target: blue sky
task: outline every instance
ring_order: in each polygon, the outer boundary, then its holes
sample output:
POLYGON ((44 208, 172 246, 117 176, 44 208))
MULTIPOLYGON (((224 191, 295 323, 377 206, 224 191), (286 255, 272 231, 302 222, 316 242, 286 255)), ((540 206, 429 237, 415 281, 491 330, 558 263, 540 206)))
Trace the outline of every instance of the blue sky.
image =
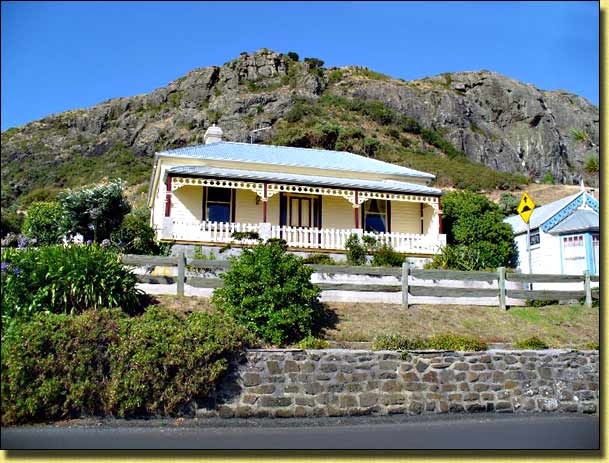
POLYGON ((145 93, 164 85, 195 68, 221 64, 238 56, 241 51, 251 52, 264 47, 282 52, 295 51, 302 56, 322 58, 327 66, 360 65, 397 77, 409 80, 446 72, 488 69, 548 90, 563 89, 583 96, 598 106, 599 98, 599 55, 598 2, 590 2, 250 2, 140 2, 2 2, 1 63, 1 124, 2 130, 66 110, 87 107, 111 98, 145 93))

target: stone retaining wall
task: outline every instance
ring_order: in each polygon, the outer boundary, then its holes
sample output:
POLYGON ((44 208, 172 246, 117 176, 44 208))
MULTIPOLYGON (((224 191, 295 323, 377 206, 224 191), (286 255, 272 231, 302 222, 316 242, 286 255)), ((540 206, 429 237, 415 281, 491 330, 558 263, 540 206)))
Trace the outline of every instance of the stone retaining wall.
POLYGON ((233 366, 232 371, 207 404, 199 405, 196 416, 245 417, 284 417, 406 414, 480 412, 563 412, 597 413, 599 396, 598 351, 498 351, 474 352, 428 351, 407 352, 336 350, 279 351, 251 350, 240 363, 233 366))

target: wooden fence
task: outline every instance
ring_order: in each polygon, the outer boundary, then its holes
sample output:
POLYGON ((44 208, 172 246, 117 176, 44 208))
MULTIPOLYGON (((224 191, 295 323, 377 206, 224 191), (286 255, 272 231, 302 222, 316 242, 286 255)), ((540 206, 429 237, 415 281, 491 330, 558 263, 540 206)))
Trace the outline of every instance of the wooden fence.
MULTIPOLYGON (((591 287, 591 282, 598 282, 600 278, 586 272, 582 275, 531 274, 509 273, 501 266, 496 272, 478 271, 462 271, 414 269, 410 262, 406 261, 401 268, 306 264, 317 273, 324 274, 387 276, 397 277, 401 283, 391 284, 371 284, 336 282, 320 282, 315 284, 323 290, 357 291, 374 292, 402 292, 402 306, 407 308, 409 304, 409 296, 452 297, 497 297, 499 307, 507 309, 507 298, 537 301, 557 300, 561 301, 585 298, 586 305, 591 307, 593 298, 599 298, 599 290, 591 287), (459 287, 432 285, 412 285, 409 278, 419 280, 477 282, 492 284, 496 282, 498 287, 491 288, 459 287), (532 283, 578 283, 583 283, 583 290, 539 290, 531 289, 532 283), (530 289, 513 289, 507 288, 506 282, 518 282, 530 289)), ((187 258, 183 255, 165 257, 134 255, 124 255, 122 259, 123 263, 130 266, 152 266, 177 267, 177 276, 137 275, 139 282, 153 284, 170 284, 177 283, 177 296, 184 296, 184 284, 198 288, 222 288, 223 280, 217 277, 188 276, 185 270, 190 269, 227 271, 231 264, 227 261, 187 258)))

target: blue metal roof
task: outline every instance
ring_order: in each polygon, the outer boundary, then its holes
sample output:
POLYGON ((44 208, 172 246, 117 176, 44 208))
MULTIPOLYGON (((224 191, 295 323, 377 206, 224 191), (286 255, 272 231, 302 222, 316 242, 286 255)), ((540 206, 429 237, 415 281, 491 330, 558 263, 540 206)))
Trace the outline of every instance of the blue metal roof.
POLYGON ((295 184, 370 190, 398 193, 431 195, 437 196, 442 194, 442 190, 421 185, 392 180, 369 180, 295 174, 276 172, 268 172, 253 170, 247 170, 230 169, 201 166, 180 166, 171 168, 166 171, 173 174, 203 177, 240 179, 256 181, 275 181, 295 184))
POLYGON ((595 231, 599 230, 599 215, 595 212, 591 210, 578 209, 571 215, 565 219, 552 229, 549 232, 553 234, 561 234, 579 231, 595 231))
POLYGON ((157 154, 161 156, 169 156, 216 160, 233 161, 323 169, 330 169, 346 171, 368 172, 392 175, 397 175, 430 179, 436 178, 432 174, 392 164, 347 152, 316 149, 228 142, 218 142, 163 151, 157 154))

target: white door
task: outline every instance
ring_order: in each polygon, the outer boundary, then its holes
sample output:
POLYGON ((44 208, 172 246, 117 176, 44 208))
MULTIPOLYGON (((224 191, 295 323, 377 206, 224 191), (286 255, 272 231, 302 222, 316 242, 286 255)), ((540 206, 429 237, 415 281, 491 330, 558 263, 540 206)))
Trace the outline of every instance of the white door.
POLYGON ((581 235, 562 236, 563 256, 563 273, 565 274, 582 275, 587 268, 584 236, 581 235))

